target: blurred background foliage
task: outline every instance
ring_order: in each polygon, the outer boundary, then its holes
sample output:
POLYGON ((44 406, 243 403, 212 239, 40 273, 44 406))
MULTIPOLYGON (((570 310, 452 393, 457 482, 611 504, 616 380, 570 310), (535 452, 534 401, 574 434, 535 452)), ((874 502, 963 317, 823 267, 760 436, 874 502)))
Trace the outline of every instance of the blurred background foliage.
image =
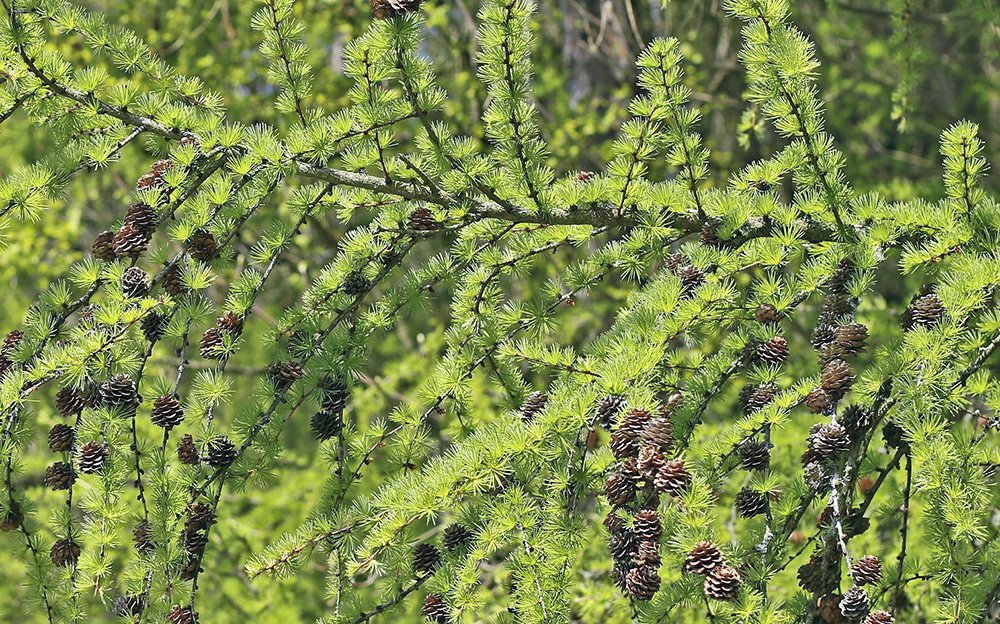
MULTIPOLYGON (((1000 147, 1000 3, 984 0, 804 0, 792 2, 794 22, 815 42, 820 60, 819 81, 829 129, 848 159, 847 172, 858 192, 876 189, 892 199, 942 196, 938 148, 940 131, 961 117, 976 122, 988 147, 1000 147)), ((718 184, 746 164, 782 146, 754 109, 743 102, 744 76, 738 58, 740 25, 723 14, 720 0, 541 0, 534 56, 540 122, 557 172, 601 169, 634 93, 635 56, 654 36, 677 36, 686 59, 686 82, 704 116, 700 126, 712 155, 712 179, 718 184)), ((252 582, 242 571, 248 555, 309 517, 331 464, 320 457, 305 418, 293 418, 286 429, 281 487, 235 494, 213 538, 201 607, 204 622, 309 622, 324 613, 324 558, 318 557, 292 580, 252 582)), ((281 128, 286 122, 273 108, 274 87, 266 82, 267 63, 257 52, 258 39, 248 24, 257 4, 246 0, 91 0, 80 3, 135 31, 178 72, 201 77, 208 89, 222 94, 231 119, 246 123, 262 122, 281 128)), ((23 323, 25 312, 40 291, 87 253, 94 236, 122 215, 136 180, 155 158, 155 144, 130 145, 113 167, 77 176, 39 222, 10 221, 0 253, 0 281, 7 285, 0 300, 0 327, 4 332, 23 323)), ((357 429, 413 394, 417 385, 443 351, 450 295, 443 287, 425 302, 428 308, 404 320, 374 348, 368 375, 354 394, 349 416, 357 429)), ((449 0, 427 3, 426 54, 438 68, 441 85, 451 94, 444 110, 453 124, 472 137, 484 138, 478 119, 486 104, 485 90, 476 77, 474 32, 477 1, 449 0)), ((303 35, 312 50, 315 79, 312 104, 332 111, 345 105, 350 84, 342 70, 345 45, 370 25, 370 10, 363 0, 300 0, 295 13, 308 27, 303 35)), ((251 337, 293 301, 331 256, 346 227, 331 217, 306 229, 279 268, 280 274, 261 298, 247 332, 251 337)), ((608 325, 630 285, 617 282, 579 302, 558 336, 563 344, 582 344, 608 325)), ((47 156, 47 131, 16 115, 4 124, 0 175, 47 156)), ((22 566, 12 557, 0 555, 0 621, 18 621, 25 590, 22 566)), ((267 344, 249 340, 227 369, 247 378, 236 392, 235 404, 270 357, 267 344)), ((42 474, 45 453, 28 453, 23 480, 42 513, 63 503, 60 494, 44 491, 32 476, 42 474)), ((885 308, 902 303, 873 298, 859 314, 875 336, 897 331, 885 308)), ((473 383, 480 419, 505 408, 503 394, 483 376, 473 383)), ((92 61, 89 49, 69 36, 52 42, 80 68, 92 61)), ((372 492, 381 481, 380 462, 388 469, 403 459, 380 455, 353 494, 372 492)), ((627 612, 593 613, 586 611, 578 621, 599 622, 628 618, 627 612)), ((558 255, 538 271, 556 273, 581 250, 558 255)), ((235 245, 237 267, 253 243, 251 230, 235 245)), ((804 431, 785 431, 774 441, 779 448, 802 438, 804 431)), ((893 531, 892 509, 880 510, 879 531, 893 531)), ((417 602, 392 617, 418 621, 417 602)), ((39 404, 40 433, 56 420, 39 404)), ((207 296, 221 299, 227 278, 224 274, 207 296)), ((445 430, 425 443, 441 444, 450 437, 445 430)), ((527 288, 541 280, 518 280, 514 288, 527 288)), ((809 366, 807 353, 788 370, 809 366)), ((650 177, 668 173, 662 162, 650 177)), ((4 535, 0 553, 13 546, 4 535)), ((801 318, 803 336, 812 326, 801 318)), ((607 583, 594 591, 612 592, 607 583)), ((97 593, 95 601, 115 598, 97 593)), ((985 184, 997 189, 996 177, 985 184)))

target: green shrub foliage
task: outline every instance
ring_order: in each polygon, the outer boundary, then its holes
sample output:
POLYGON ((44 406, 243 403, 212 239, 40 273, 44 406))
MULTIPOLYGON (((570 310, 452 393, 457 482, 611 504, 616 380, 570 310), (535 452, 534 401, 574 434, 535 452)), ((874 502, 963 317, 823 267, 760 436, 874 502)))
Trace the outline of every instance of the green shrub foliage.
MULTIPOLYGON (((811 38, 794 24, 784 0, 728 0, 711 28, 740 27, 743 116, 707 140, 683 53, 694 48, 674 38, 655 37, 637 56, 635 84, 628 107, 611 106, 600 114, 580 103, 581 128, 554 132, 552 116, 570 118, 565 89, 551 78, 555 53, 532 0, 487 0, 460 18, 476 31, 442 46, 451 18, 418 0, 372 0, 372 9, 350 6, 344 26, 310 37, 312 4, 292 0, 218 3, 189 36, 231 37, 217 65, 190 61, 183 42, 146 41, 111 18, 62 0, 4 0, 2 121, 42 139, 45 150, 19 149, 0 183, 4 244, 26 255, 44 286, 29 308, 4 309, 9 331, 0 351, 1 573, 14 597, 0 603, 0 616, 54 622, 987 622, 1000 593, 996 468, 999 385, 990 371, 1000 341, 1000 205, 985 185, 986 147, 972 121, 957 121, 939 135, 943 187, 925 179, 906 187, 878 160, 853 162, 828 125, 811 38), (86 252, 48 269, 30 245, 47 227, 85 239, 86 252), (332 45, 341 76, 334 77, 316 45, 332 45)), ((892 58, 903 70, 885 113, 900 130, 915 126, 921 41, 910 28, 938 14, 891 1, 892 58)), ((996 32, 995 10, 960 2, 957 14, 996 32)), ((614 22, 663 26, 663 6, 614 22)), ((34 298, 35 286, 12 279, 11 298, 34 298)))

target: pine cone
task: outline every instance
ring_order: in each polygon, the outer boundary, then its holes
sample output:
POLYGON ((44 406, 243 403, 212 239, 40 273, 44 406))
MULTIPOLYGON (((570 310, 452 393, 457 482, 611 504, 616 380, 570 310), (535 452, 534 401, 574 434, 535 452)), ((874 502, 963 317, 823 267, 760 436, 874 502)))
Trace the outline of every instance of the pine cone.
POLYGON ((539 391, 535 391, 528 395, 521 407, 521 418, 526 421, 531 422, 545 407, 548 400, 548 395, 539 391))
POLYGON ((835 401, 843 397, 854 383, 855 378, 848 364, 840 359, 834 359, 827 364, 823 369, 821 376, 821 388, 835 401))
POLYGON ((610 553, 613 560, 622 562, 631 561, 636 553, 637 545, 634 532, 626 528, 616 531, 610 535, 608 544, 610 553))
POLYGON ((187 250, 189 255, 195 259, 206 263, 215 259, 218 255, 219 249, 215 238, 209 231, 202 229, 197 229, 187 241, 187 250))
POLYGON ((861 586, 871 584, 877 584, 882 578, 882 564, 878 557, 871 555, 865 555, 855 560, 850 569, 850 575, 857 585, 861 586))
POLYGON ((144 232, 135 225, 125 224, 116 232, 113 242, 113 251, 118 256, 127 256, 135 258, 142 254, 147 248, 151 239, 150 235, 144 232))
POLYGON ((140 615, 143 610, 143 603, 141 597, 131 594, 124 594, 114 600, 112 607, 112 614, 118 617, 127 617, 131 618, 140 615))
POLYGON ((788 357, 789 347, 786 339, 780 336, 776 336, 757 346, 756 356, 758 361, 763 364, 782 365, 788 357))
POLYGON ((71 539, 59 539, 54 542, 50 551, 50 558, 53 564, 59 567, 65 567, 73 565, 77 562, 81 552, 80 546, 71 539))
POLYGON ((835 342, 837 334, 837 325, 830 323, 820 323, 815 327, 811 341, 812 346, 818 350, 835 342))
POLYGON ((895 624, 895 618, 888 612, 881 610, 871 611, 863 624, 895 624))
POLYGON ((133 543, 136 549, 140 553, 149 553, 155 546, 152 527, 148 521, 141 521, 135 527, 132 532, 133 538, 133 543))
POLYGON ((99 392, 102 403, 109 407, 120 407, 133 410, 139 401, 139 398, 135 383, 128 375, 123 374, 119 374, 101 383, 99 392))
POLYGON ((167 620, 169 624, 198 624, 199 614, 190 607, 183 607, 179 605, 173 605, 167 616, 167 620))
POLYGON ((349 296, 356 298, 363 295, 368 292, 369 288, 371 287, 371 283, 368 279, 364 277, 360 270, 355 270, 346 275, 341 286, 342 291, 349 296))
POLYGON ((234 444, 225 435, 220 435, 215 437, 207 443, 204 456, 205 461, 214 468, 221 469, 229 466, 235 461, 237 454, 237 450, 234 444))
POLYGON ((612 510, 605 518, 603 524, 610 534, 614 534, 623 531, 627 530, 626 524, 623 518, 618 514, 616 510, 612 510))
POLYGON ((43 479, 43 484, 53 490, 68 490, 75 480, 75 474, 70 464, 65 462, 57 462, 47 467, 43 479))
POLYGON ((767 303, 759 305, 754 314, 756 322, 763 324, 772 324, 777 323, 781 320, 782 316, 775 306, 767 303))
POLYGON ((266 372, 271 379, 277 390, 286 390, 292 386, 294 382, 301 378, 303 374, 303 368, 298 362, 292 361, 274 362, 267 367, 266 372))
POLYGON ((0 517, 0 531, 5 532, 9 532, 17 529, 21 527, 24 517, 18 504, 13 499, 9 499, 9 503, 7 511, 0 517))
POLYGON ((827 285, 829 292, 837 294, 846 294, 847 286, 854 275, 855 269, 853 261, 849 258, 845 256, 840 262, 830 279, 827 285))
POLYGON ((152 423, 160 427, 168 430, 180 424, 184 417, 184 412, 180 403, 177 398, 171 395, 165 395, 155 399, 151 412, 151 419, 152 423))
POLYGON ((195 529, 194 530, 186 529, 182 533, 182 543, 187 553, 194 558, 200 558, 203 554, 209 542, 208 534, 204 531, 195 529))
POLYGON ((746 415, 750 415, 762 409, 771 403, 778 393, 778 388, 776 384, 772 383, 767 383, 754 386, 745 386, 741 393, 740 402, 746 415))
POLYGON ((670 421, 666 418, 662 417, 657 417, 649 420, 646 425, 640 437, 641 441, 654 446, 662 452, 669 452, 673 445, 672 428, 670 421))
POLYGON ((738 572, 730 566, 725 564, 722 564, 715 567, 706 577, 704 584, 704 590, 707 596, 715 600, 726 601, 735 598, 738 594, 742 580, 738 572))
POLYGON ((192 532, 206 530, 216 522, 216 514, 212 507, 202 502, 196 502, 187 509, 187 518, 185 522, 185 529, 192 532))
POLYGON ((678 268, 676 275, 681 281, 682 293, 682 297, 690 296, 694 291, 704 283, 705 279, 704 273, 693 265, 688 264, 678 268))
POLYGON ((624 431, 617 430, 612 433, 610 441, 610 448, 614 456, 618 459, 623 459, 629 457, 634 457, 638 454, 639 448, 638 442, 635 437, 624 431))
POLYGON ((643 565, 632 568, 626 575, 626 591, 633 598, 637 600, 643 601, 651 599, 659 589, 661 583, 658 571, 656 567, 649 565, 643 565))
POLYGON ((852 439, 858 439, 874 425, 874 415, 871 410, 861 405, 853 404, 845 408, 841 416, 840 421, 852 439))
POLYGON ((905 437, 905 431, 893 421, 888 421, 882 428, 883 437, 887 446, 891 448, 903 449, 908 448, 909 445, 905 437))
POLYGON ((83 445, 78 451, 78 463, 79 471, 84 474, 91 474, 99 472, 103 467, 108 455, 107 447, 102 443, 91 441, 83 445))
POLYGON ((750 488, 744 487, 738 493, 735 498, 734 504, 737 511, 742 518, 751 518, 765 512, 767 508, 767 496, 750 488))
POLYGON ((440 565, 440 554, 438 550, 434 545, 427 543, 420 543, 413 549, 413 564, 415 572, 419 574, 430 574, 440 565))
POLYGON ((629 457, 621 460, 619 464, 619 468, 618 472, 623 476, 627 478, 636 484, 644 480, 644 476, 638 467, 637 458, 629 457))
POLYGON ((310 426, 314 436, 321 442, 332 438, 338 436, 343 429, 343 424, 342 411, 332 411, 323 409, 313 414, 310 422, 310 426))
POLYGON ((822 388, 814 388, 807 397, 805 401, 806 404, 812 412, 821 414, 827 412, 833 405, 833 401, 829 394, 822 388))
POLYGON ((195 465, 200 462, 200 455, 192 436, 189 434, 184 434, 181 439, 178 445, 177 450, 178 459, 182 464, 195 465))
POLYGON ((67 418, 79 414, 83 410, 86 405, 83 393, 73 387, 65 386, 60 388, 56 395, 55 400, 56 408, 60 415, 67 418))
MULTIPOLYGON (((431 210, 425 207, 418 207, 411 212, 409 219, 409 229, 417 231, 432 231, 437 229, 441 226, 436 220, 431 210)), ((377 19, 383 19, 394 15, 393 11, 400 10, 390 7, 413 6, 412 10, 416 10, 420 4, 420 0, 370 0, 373 9, 377 19)), ((401 12, 405 12, 412 9, 406 9, 401 12)))
POLYGON ((663 455, 656 446, 647 444, 640 448, 636 462, 636 468, 649 483, 654 479, 656 474, 662 466, 665 460, 663 455))
POLYGON ((658 543, 654 541, 643 541, 638 544, 633 556, 633 563, 637 566, 649 566, 659 568, 661 561, 658 549, 658 543))
POLYGON ((824 578, 823 564, 821 558, 814 554, 807 562, 800 566, 797 572, 798 584, 806 591, 817 595, 833 589, 833 584, 839 582, 839 579, 834 579, 832 574, 829 578, 824 578))
POLYGON ((201 555, 190 555, 189 553, 186 563, 180 570, 179 577, 183 580, 192 580, 204 569, 200 567, 201 559, 201 555))
POLYGON ((217 327, 212 327, 205 331, 200 341, 199 348, 200 354, 204 359, 221 360, 226 355, 225 346, 225 340, 221 331, 217 327))
POLYGON ((686 557, 683 567, 683 572, 704 575, 710 574, 717 567, 724 564, 725 560, 719 547, 710 542, 700 542, 693 547, 686 557))
POLYGON ((616 424, 620 412, 625 406, 626 402, 624 397, 616 394, 607 396, 599 401, 595 409, 594 423, 608 430, 616 424))
POLYGON ((839 319, 852 313, 858 303, 857 299, 844 295, 832 294, 824 299, 819 318, 819 323, 825 323, 836 324, 839 319))
POLYGON ((156 342, 163 336, 169 324, 169 318, 163 314, 153 312, 146 315, 143 319, 140 326, 146 340, 151 343, 156 342))
POLYGON ((615 561, 612 568, 610 576, 614 584, 622 593, 626 593, 627 589, 627 576, 633 567, 631 562, 615 561))
POLYGON ((648 541, 659 542, 662 529, 660 520, 657 512, 651 509, 647 509, 636 512, 633 525, 633 531, 637 539, 641 541, 648 541))
POLYGON ((850 620, 858 621, 866 616, 870 608, 870 600, 865 590, 860 587, 855 586, 850 588, 840 601, 839 606, 842 615, 850 620))
POLYGON ((338 379, 325 379, 321 382, 322 396, 322 408, 328 411, 341 413, 344 410, 350 397, 350 390, 347 385, 338 379))
POLYGON ((849 449, 851 441, 844 427, 837 423, 832 423, 821 427, 815 433, 810 435, 808 451, 810 457, 809 461, 833 461, 849 449))
POLYGON ((217 326, 220 331, 236 336, 241 335, 244 328, 245 318, 231 311, 222 315, 217 318, 217 326))
POLYGON ((115 250, 115 233, 109 230, 100 232, 95 238, 92 244, 91 249, 93 255, 100 260, 108 262, 114 261, 117 257, 115 250))
POLYGON ((946 310, 943 304, 937 295, 932 292, 918 298, 913 304, 910 309, 910 322, 904 329, 911 329, 917 327, 931 328, 938 324, 944 317, 946 310))
POLYGON ((770 445, 765 442, 749 440, 740 445, 738 451, 741 461, 743 469, 749 471, 761 471, 768 468, 770 459, 770 445))
POLYGON ((50 450, 54 453, 65 452, 72 450, 73 445, 75 438, 75 432, 73 428, 67 425, 59 423, 52 427, 48 435, 48 442, 50 450))
POLYGON ((685 491, 690 485, 691 481, 691 476, 682 460, 671 460, 664 463, 654 478, 654 486, 659 492, 674 495, 679 495, 685 491))
POLYGON ((183 269, 180 265, 175 263, 168 266, 164 271, 161 278, 161 283, 164 291, 173 297, 178 298, 187 295, 190 291, 184 281, 183 269))
POLYGON ((621 507, 629 503, 635 495, 635 485, 632 480, 621 474, 611 474, 606 483, 604 490, 606 496, 610 504, 615 507, 621 507))
POLYGON ((442 541, 444 547, 449 551, 457 551, 463 548, 472 541, 474 536, 470 530, 461 524, 456 523, 448 526, 444 531, 442 541))
POLYGON ((835 342, 841 352, 850 355, 856 354, 862 352, 867 347, 868 330, 865 325, 854 322, 837 327, 835 342))
POLYGON ((450 616, 450 609, 441 594, 429 593, 424 602, 421 612, 424 617, 431 622, 439 623, 443 624, 447 622, 450 616))
POLYGON ((127 297, 134 298, 144 297, 149 292, 150 288, 148 277, 145 271, 137 267, 129 267, 122 276, 120 284, 123 292, 127 297))
POLYGON ((132 204, 125 215, 124 221, 125 225, 133 226, 137 230, 147 235, 151 235, 156 229, 159 219, 155 209, 144 203, 138 202, 132 204))
POLYGON ((590 171, 580 171, 575 175, 574 180, 578 182, 584 183, 589 181, 596 177, 597 173, 590 171))

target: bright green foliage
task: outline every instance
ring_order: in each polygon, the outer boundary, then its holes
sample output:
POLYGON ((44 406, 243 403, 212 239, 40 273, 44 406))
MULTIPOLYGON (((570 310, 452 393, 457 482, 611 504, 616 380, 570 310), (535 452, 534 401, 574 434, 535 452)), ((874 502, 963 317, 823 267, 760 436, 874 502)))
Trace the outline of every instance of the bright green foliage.
MULTIPOLYGON (((1 620, 181 622, 180 609, 197 609, 202 621, 418 622, 428 595, 456 622, 836 622, 841 596, 865 583, 855 568, 864 554, 880 557, 882 575, 865 589, 872 605, 905 622, 987 622, 1000 597, 996 467, 1000 396, 992 359, 1000 341, 999 203, 988 185, 988 118, 954 122, 939 137, 941 177, 903 176, 876 136, 888 132, 914 160, 940 128, 918 64, 928 54, 916 32, 937 14, 901 0, 873 10, 891 26, 871 38, 859 65, 897 64, 897 81, 862 81, 856 106, 842 101, 850 63, 823 51, 865 18, 841 18, 835 3, 730 0, 721 13, 656 1, 601 17, 589 67, 582 68, 574 9, 526 0, 426 6, 376 21, 361 4, 279 0, 197 6, 184 0, 153 16, 143 7, 100 11, 62 0, 6 0, 0 32, 0 122, 12 148, 0 158, 0 271, 13 285, 0 310, 8 340, 0 347, 0 548, 1 620), (701 542, 715 543, 740 580, 727 595, 692 569, 689 553, 701 542), (639 547, 612 556, 643 511, 655 510, 661 530, 639 547), (49 452, 48 430, 58 421, 74 428, 72 449, 49 452), (710 54, 740 62, 742 81, 711 77, 710 54), (628 423, 649 412, 671 431, 647 425, 630 448, 628 423), (435 544, 440 565, 418 571, 415 545, 435 544), (636 52, 635 69, 621 70, 605 45, 636 52), (72 463, 76 480, 62 488, 47 465, 72 463), (744 454, 753 444, 770 451, 767 465, 751 466, 744 454), (107 451, 96 468, 78 451, 90 441, 107 451), (80 556, 60 559, 56 539, 76 542, 80 556), (644 486, 615 501, 615 479, 644 486), (450 544, 454 524, 469 529, 469 541, 450 544), (648 596, 635 578, 639 570, 652 571, 648 596)), ((964 1, 953 8, 963 51, 973 39, 996 59, 997 10, 964 1)), ((972 79, 963 111, 995 109, 996 72, 972 79)))

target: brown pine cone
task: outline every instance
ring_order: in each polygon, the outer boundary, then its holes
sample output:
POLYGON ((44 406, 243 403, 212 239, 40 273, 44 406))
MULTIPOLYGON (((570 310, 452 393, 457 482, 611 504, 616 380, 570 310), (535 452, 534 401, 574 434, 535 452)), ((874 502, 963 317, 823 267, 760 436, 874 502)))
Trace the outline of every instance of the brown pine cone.
POLYGON ((204 458, 207 463, 214 468, 220 469, 230 466, 236 459, 238 451, 233 442, 226 435, 217 435, 208 442, 205 447, 204 458))
POLYGON ((850 258, 846 257, 841 260, 829 281, 827 285, 829 292, 837 294, 846 294, 848 284, 853 277, 855 272, 855 267, 853 262, 850 258))
POLYGON ((918 298, 912 305, 910 309, 909 322, 904 329, 911 329, 917 327, 931 328, 938 324, 944 317, 946 309, 938 296, 933 293, 929 293, 918 298))
POLYGON ((445 549, 452 552, 460 550, 470 543, 474 537, 473 533, 466 527, 460 523, 455 523, 448 526, 443 533, 442 542, 445 549))
POLYGON ((883 610, 876 610, 871 612, 865 620, 863 624, 895 624, 895 618, 889 613, 883 610))
POLYGON ((86 403, 82 392, 72 387, 64 386, 57 393, 55 399, 56 408, 60 415, 67 418, 79 414, 85 407, 86 403))
POLYGON ((721 564, 713 569, 706 577, 704 584, 704 590, 707 596, 715 600, 726 601, 731 600, 737 596, 742 580, 738 572, 733 568, 725 564, 721 564))
POLYGON ((782 365, 787 358, 789 351, 789 346, 786 339, 780 336, 776 336, 767 341, 758 345, 756 353, 757 360, 761 363, 772 365, 782 365))
POLYGON ((894 422, 888 421, 883 427, 883 437, 887 446, 891 448, 908 448, 908 443, 905 432, 901 427, 894 422))
POLYGON ((813 555, 808 561, 800 566, 797 572, 798 583, 805 591, 815 594, 821 594, 830 589, 831 579, 824 579, 822 559, 817 555, 813 555))
POLYGON ((654 486, 659 492, 677 496, 684 492, 691 485, 691 476, 682 460, 671 460, 665 462, 656 475, 654 479, 654 486))
POLYGON ((646 509, 636 513, 633 524, 633 531, 637 539, 641 541, 647 541, 658 542, 660 538, 662 530, 660 519, 656 510, 646 509))
POLYGON ((216 514, 212 507, 202 502, 196 502, 188 508, 185 524, 185 528, 193 532, 207 529, 215 523, 216 519, 216 514))
POLYGON ((150 312, 144 317, 140 325, 141 329, 146 340, 151 343, 159 341, 166 331, 169 325, 169 319, 166 315, 154 312, 150 312))
POLYGON ((845 295, 831 294, 824 299, 819 318, 819 323, 825 323, 836 324, 839 319, 852 313, 858 303, 857 299, 845 295))
POLYGON ((705 541, 695 545, 687 555, 683 567, 683 571, 687 573, 706 575, 710 573, 717 567, 724 564, 725 561, 722 553, 718 546, 710 542, 705 541))
POLYGON ((639 449, 637 438, 621 430, 616 430, 611 435, 610 444, 610 448, 615 458, 620 459, 637 456, 639 449))
POLYGON ((658 571, 654 566, 648 565, 643 565, 632 568, 626 575, 626 591, 633 598, 637 600, 643 601, 651 599, 659 589, 661 583, 658 571))
POLYGON ((93 255, 100 260, 108 262, 115 260, 117 257, 115 250, 115 233, 108 230, 99 233, 95 238, 92 244, 91 249, 93 255))
POLYGON ((626 562, 630 561, 634 558, 638 545, 636 541, 634 532, 632 530, 625 528, 610 534, 608 542, 609 551, 614 561, 619 562, 626 562))
POLYGON ((428 574, 433 572, 440 564, 440 554, 438 550, 434 545, 427 543, 420 543, 413 549, 413 564, 415 572, 419 574, 428 574))
POLYGON ((59 539, 54 542, 50 551, 50 558, 53 564, 60 567, 65 567, 73 565, 77 562, 81 552, 80 546, 71 539, 59 539))
POLYGON ((843 597, 839 604, 841 614, 846 618, 853 621, 859 621, 866 616, 870 608, 870 600, 865 590, 860 587, 856 586, 850 588, 843 597))
POLYGON ((869 409, 862 405, 852 404, 843 410, 840 421, 851 438, 859 438, 870 429, 874 423, 874 413, 869 409))
POLYGON ((781 320, 782 316, 775 306, 767 303, 764 303, 759 305, 754 314, 756 321, 763 324, 772 324, 777 323, 781 320))
POLYGON ((656 446, 647 444, 640 448, 636 462, 636 466, 643 478, 650 482, 654 479, 656 474, 665 461, 663 455, 656 446))
POLYGON ((829 394, 822 388, 815 388, 807 397, 805 402, 811 411, 818 414, 825 413, 833 406, 833 401, 829 394))
POLYGON ((209 542, 208 534, 202 530, 186 528, 182 533, 182 543, 187 553, 197 558, 202 556, 209 542))
POLYGON ((187 246, 188 254, 195 259, 206 263, 212 261, 218 256, 219 248, 215 238, 209 231, 202 229, 197 229, 187 241, 187 246))
POLYGON ((637 566, 647 565, 659 568, 661 561, 658 549, 658 543, 654 541, 641 541, 638 545, 633 555, 633 564, 637 566))
POLYGON ((751 518, 765 512, 768 504, 767 496, 749 488, 745 487, 740 490, 735 498, 734 504, 737 511, 742 518, 751 518))
POLYGON ((205 331, 199 343, 199 351, 201 356, 206 359, 221 360, 226 355, 225 346, 225 341, 222 331, 215 327, 212 327, 205 331))
POLYGON ((77 456, 79 471, 84 474, 92 474, 101 471, 107 459, 108 453, 107 447, 102 443, 91 441, 79 448, 77 456))
POLYGON ((634 408, 628 411, 618 426, 618 430, 634 440, 638 440, 645 430, 652 418, 652 414, 646 408, 634 408))
POLYGON ((198 624, 199 614, 190 607, 183 607, 179 605, 173 605, 167 616, 167 620, 169 624, 198 624))
POLYGON ((131 594, 123 594, 114 600, 112 607, 112 614, 118 617, 124 617, 133 618, 141 614, 143 610, 143 601, 141 597, 131 594))
POLYGON ((854 383, 855 378, 849 365, 841 359, 834 359, 824 366, 821 376, 821 388, 835 401, 843 397, 854 383))
POLYGON ((150 235, 144 232, 136 226, 131 224, 125 224, 116 233, 113 240, 113 249, 116 256, 127 256, 136 258, 144 252, 147 248, 151 239, 150 235))
POLYGON ((868 330, 865 325, 854 322, 837 327, 835 342, 841 351, 846 354, 851 355, 863 352, 867 345, 868 330))
POLYGON ((744 412, 748 415, 750 415, 769 405, 775 398, 779 390, 776 384, 772 383, 767 383, 754 386, 745 386, 741 392, 740 399, 740 403, 743 407, 744 412))
POLYGON ((835 342, 837 330, 838 326, 831 323, 820 323, 815 327, 811 341, 812 346, 818 350, 835 342))
POLYGON ((428 621, 443 624, 447 622, 450 616, 450 609, 442 596, 436 593, 429 593, 424 602, 421 613, 428 621))
POLYGON ((53 426, 50 430, 48 437, 48 442, 50 450, 54 453, 65 452, 72 450, 73 445, 75 438, 75 432, 73 428, 67 425, 59 423, 53 426))
POLYGON ((284 390, 290 387, 304 375, 302 366, 298 362, 292 361, 274 362, 266 367, 266 372, 271 379, 277 389, 284 390))
POLYGON ((813 461, 833 461, 849 449, 851 441, 844 427, 837 422, 815 428, 809 435, 807 452, 808 458, 804 458, 804 463, 809 463, 813 461))
POLYGON ((654 446, 663 452, 669 452, 673 445, 672 428, 670 421, 664 417, 655 417, 648 421, 640 437, 643 442, 654 446))
POLYGON ((151 412, 151 419, 152 423, 160 427, 168 430, 180 424, 184 417, 184 412, 182 406, 175 396, 169 395, 165 395, 155 399, 151 412))
POLYGON ((75 480, 75 474, 70 464, 66 462, 57 462, 47 467, 43 479, 43 484, 53 490, 68 490, 75 480))
MULTIPOLYGON (((409 221, 409 229, 417 231, 432 231, 437 229, 441 226, 436 220, 431 210, 425 207, 418 207, 410 214, 409 221)), ((381 7, 388 9, 391 5, 400 6, 412 5, 414 11, 419 5, 421 0, 370 0, 372 7, 376 12, 376 18, 385 20, 385 16, 380 16, 376 3, 381 7)))
POLYGON ((184 296, 190 292, 184 281, 183 270, 180 264, 175 263, 167 267, 164 271, 161 278, 161 283, 164 291, 173 297, 178 298, 184 296))
POLYGON ((626 403, 625 398, 620 395, 609 395, 600 400, 595 407, 594 423, 606 429, 609 429, 616 424, 620 411, 625 407, 626 403))
POLYGON ((7 511, 0 515, 0 531, 5 532, 9 532, 20 528, 24 518, 19 506, 16 501, 10 499, 7 511))
POLYGON ((761 471, 768 468, 770 459, 770 445, 765 442, 748 440, 739 446, 738 452, 740 457, 743 469, 749 471, 761 471))
POLYGON ((153 540, 153 532, 152 527, 148 521, 141 521, 135 527, 132 532, 133 536, 133 543, 136 549, 140 553, 146 553, 150 551, 154 548, 155 544, 153 540))
POLYGON ((131 267, 124 272, 121 278, 120 284, 123 292, 128 298, 139 298, 148 294, 150 287, 148 276, 145 271, 137 267, 131 267))
POLYGON ((615 507, 622 507, 629 503, 633 498, 635 494, 635 485, 632 480, 621 474, 611 474, 606 483, 604 490, 606 496, 610 504, 615 507))
POLYGON ((178 459, 182 464, 195 465, 200 463, 200 454, 191 434, 184 434, 181 439, 178 445, 177 450, 178 459))
POLYGON ((125 225, 133 226, 139 231, 146 235, 150 235, 155 232, 159 219, 158 215, 154 208, 144 203, 136 202, 131 205, 126 214, 124 220, 125 225))
POLYGON ((528 395, 521 406, 520 414, 522 419, 527 422, 533 421, 535 417, 544 410, 548 400, 548 395, 539 391, 535 391, 528 395))
POLYGON ((690 296, 694 291, 704 283, 705 277, 704 273, 693 265, 688 264, 678 268, 676 272, 677 277, 681 280, 682 293, 682 297, 690 296))
POLYGON ((638 467, 637 459, 633 457, 628 457, 620 460, 618 473, 637 484, 646 479, 638 467))
POLYGON ((876 584, 881 581, 882 575, 882 565, 880 559, 873 555, 865 555, 853 561, 850 571, 850 575, 857 585, 861 586, 871 584, 876 584))

